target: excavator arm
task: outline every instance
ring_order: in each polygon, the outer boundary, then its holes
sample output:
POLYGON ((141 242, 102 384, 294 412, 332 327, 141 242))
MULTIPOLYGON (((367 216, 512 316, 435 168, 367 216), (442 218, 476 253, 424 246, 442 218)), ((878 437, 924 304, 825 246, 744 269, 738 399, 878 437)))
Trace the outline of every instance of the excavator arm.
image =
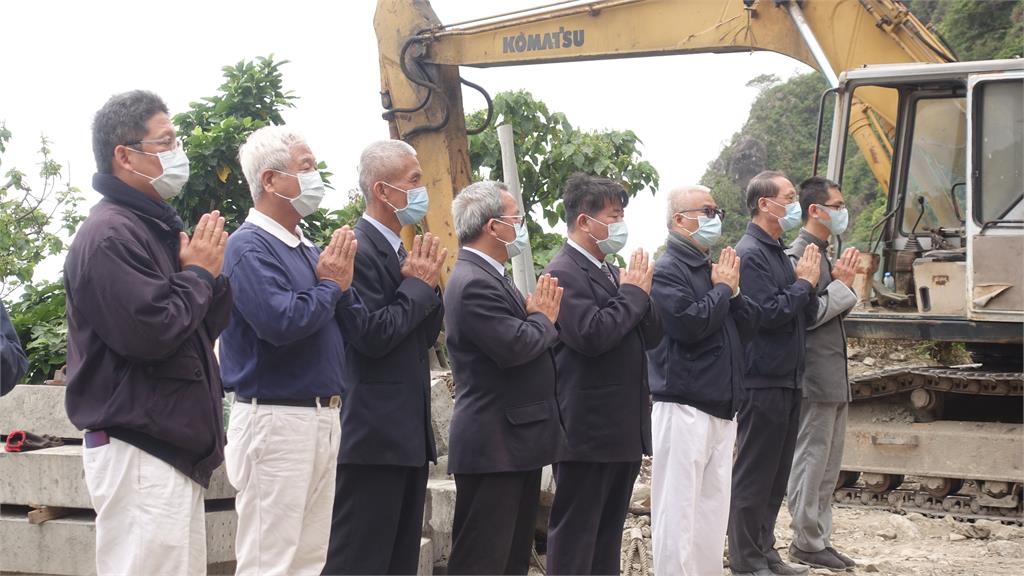
MULTIPOLYGON (((460 66, 484 67, 677 54, 771 51, 789 56, 821 71, 834 87, 840 72, 867 64, 954 61, 954 55, 897 0, 606 0, 584 3, 561 2, 534 10, 527 10, 443 26, 425 0, 379 0, 374 22, 379 44, 382 102, 393 137, 404 139, 416 148, 433 197, 424 227, 441 237, 451 256, 444 278, 454 261, 457 245, 451 220, 451 197, 471 181, 467 137, 461 98, 460 66)), ((880 183, 888 186, 891 148, 881 135, 893 131, 899 102, 889 91, 868 88, 858 91, 859 101, 850 114, 854 137, 880 183)))

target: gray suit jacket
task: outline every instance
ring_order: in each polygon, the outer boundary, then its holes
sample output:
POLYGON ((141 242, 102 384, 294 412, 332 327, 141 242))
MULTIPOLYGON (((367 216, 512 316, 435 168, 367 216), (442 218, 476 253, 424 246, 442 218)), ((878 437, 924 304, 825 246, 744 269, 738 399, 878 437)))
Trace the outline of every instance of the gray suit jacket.
POLYGON ((805 370, 803 376, 803 397, 814 402, 848 402, 851 398, 847 368, 847 342, 842 320, 857 302, 857 295, 842 282, 832 279, 831 264, 826 256, 828 243, 817 238, 802 228, 787 253, 795 264, 802 256, 808 244, 817 244, 822 254, 819 281, 816 288, 818 303, 816 319, 807 328, 805 370))

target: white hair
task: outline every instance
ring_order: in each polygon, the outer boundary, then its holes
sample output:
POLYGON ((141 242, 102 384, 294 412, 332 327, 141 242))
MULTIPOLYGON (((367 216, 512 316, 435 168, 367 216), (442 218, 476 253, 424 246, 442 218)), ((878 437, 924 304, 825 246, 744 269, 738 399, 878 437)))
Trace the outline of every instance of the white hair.
POLYGON ((456 232, 460 245, 464 245, 476 239, 489 220, 503 215, 502 194, 507 188, 504 183, 493 181, 480 181, 465 187, 454 199, 452 203, 453 218, 456 232))
POLYGON ((291 158, 290 147, 306 143, 304 137, 299 133, 286 126, 265 126, 251 133, 245 143, 240 147, 238 159, 245 178, 248 183, 253 201, 257 202, 264 192, 260 176, 263 171, 269 169, 285 171, 291 158))
POLYGON ((673 189, 669 192, 667 203, 667 227, 671 230, 673 225, 674 215, 686 209, 686 200, 692 195, 699 193, 711 193, 711 189, 702 185, 693 184, 681 186, 673 189))
POLYGON ((401 140, 392 139, 374 142, 365 148, 361 154, 359 162, 359 185, 368 205, 372 195, 372 187, 376 182, 390 178, 402 167, 402 162, 409 156, 416 157, 416 151, 412 146, 401 140))

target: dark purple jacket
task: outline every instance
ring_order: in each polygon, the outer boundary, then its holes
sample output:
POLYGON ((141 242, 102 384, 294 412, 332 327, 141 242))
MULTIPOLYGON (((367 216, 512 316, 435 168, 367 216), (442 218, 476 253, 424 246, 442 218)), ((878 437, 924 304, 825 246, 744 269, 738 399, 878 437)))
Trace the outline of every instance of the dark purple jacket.
POLYGON ((165 461, 205 487, 213 471, 223 460, 224 443, 221 380, 211 344, 229 322, 232 305, 231 292, 225 277, 214 278, 200 267, 181 269, 178 256, 180 221, 168 205, 155 203, 112 176, 97 174, 92 184, 105 198, 94 207, 74 238, 64 266, 68 324, 68 373, 66 407, 69 418, 79 429, 102 430, 165 461))

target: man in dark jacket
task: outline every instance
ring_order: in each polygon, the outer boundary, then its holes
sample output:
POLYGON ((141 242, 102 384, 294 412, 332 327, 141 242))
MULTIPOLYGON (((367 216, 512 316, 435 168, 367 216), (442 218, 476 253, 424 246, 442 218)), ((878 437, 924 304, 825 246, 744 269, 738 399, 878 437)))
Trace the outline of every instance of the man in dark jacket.
POLYGON ((555 279, 545 274, 539 279, 535 293, 524 299, 504 274, 503 263, 520 252, 528 238, 516 203, 501 183, 485 181, 472 184, 457 195, 453 203, 454 224, 462 248, 444 294, 446 338, 456 389, 455 407, 450 430, 449 472, 455 475, 457 493, 448 574, 527 574, 533 544, 542 468, 555 460, 557 447, 564 439, 555 392, 555 364, 552 349, 559 339, 555 328, 562 292, 555 279))
POLYGON ((10 319, 7 311, 2 302, 0 302, 0 396, 4 395, 11 391, 25 373, 28 365, 27 359, 10 319))
POLYGON ((190 239, 182 230, 182 222, 166 200, 179 193, 188 177, 188 163, 162 100, 150 92, 135 91, 113 96, 94 116, 93 147, 98 167, 92 185, 103 196, 75 235, 64 266, 68 324, 68 373, 66 408, 71 422, 85 431, 83 456, 86 481, 96 513, 96 557, 98 574, 175 574, 203 572, 207 563, 203 493, 215 468, 223 461, 222 387, 212 343, 229 322, 232 303, 231 292, 221 269, 227 234, 218 211, 202 216, 190 239))
POLYGON ((744 365, 744 348, 756 331, 760 309, 739 290, 740 261, 731 247, 723 248, 716 264, 711 263, 709 249, 719 241, 723 214, 705 186, 687 186, 671 190, 668 200, 668 237, 666 250, 656 263, 651 296, 662 318, 666 336, 649 356, 653 400, 654 455, 652 477, 652 529, 655 572, 683 576, 720 575, 728 516, 733 450, 744 365))
POLYGON ((619 574, 621 533, 633 486, 639 472, 642 456, 651 454, 650 407, 645 350, 655 347, 661 338, 661 325, 650 298, 653 269, 647 254, 638 249, 632 255, 626 271, 605 263, 605 257, 622 249, 626 241, 624 210, 629 198, 620 183, 576 173, 567 182, 563 196, 569 239, 545 269, 565 290, 558 317, 560 342, 555 349, 558 400, 568 439, 553 467, 557 487, 549 521, 547 556, 547 574, 619 574))
MULTIPOLYGON (((794 561, 811 566, 842 570, 856 565, 853 560, 832 547, 830 539, 832 528, 831 501, 840 471, 845 434, 848 405, 851 397, 847 371, 847 349, 843 318, 857 302, 857 296, 851 288, 859 255, 857 248, 848 248, 832 267, 827 257, 821 257, 819 279, 815 296, 818 301, 816 317, 809 324, 806 338, 807 352, 802 385, 803 395, 799 428, 787 493, 787 501, 795 534, 788 553, 794 561)), ((830 236, 844 233, 848 222, 848 214, 842 193, 835 183, 821 177, 813 177, 800 184, 800 200, 805 225, 787 252, 795 264, 810 245, 817 246, 821 253, 826 253, 830 236)))
POLYGON ((746 191, 746 205, 753 219, 735 249, 741 260, 740 289, 762 309, 759 328, 745 355, 746 364, 743 385, 746 392, 738 412, 737 453, 734 465, 729 527, 729 553, 731 570, 736 574, 751 573, 761 576, 807 573, 806 567, 785 563, 775 549, 774 526, 786 489, 798 426, 805 350, 804 332, 818 310, 813 290, 818 280, 820 256, 816 246, 810 246, 797 264, 795 272, 780 240, 783 233, 799 226, 801 213, 795 188, 782 172, 761 172, 751 180, 746 191))
POLYGON ((420 221, 428 209, 427 190, 421 183, 422 174, 414 149, 401 140, 386 140, 371 144, 361 153, 358 178, 366 201, 366 211, 354 227, 358 245, 353 283, 361 298, 364 308, 339 310, 351 377, 347 382, 341 416, 342 432, 330 543, 324 574, 411 574, 417 571, 429 459, 436 462, 437 454, 431 423, 429 353, 442 327, 443 307, 437 286, 447 251, 439 248, 439 240, 430 233, 414 239, 412 252, 407 252, 399 235, 402 226, 420 221))

